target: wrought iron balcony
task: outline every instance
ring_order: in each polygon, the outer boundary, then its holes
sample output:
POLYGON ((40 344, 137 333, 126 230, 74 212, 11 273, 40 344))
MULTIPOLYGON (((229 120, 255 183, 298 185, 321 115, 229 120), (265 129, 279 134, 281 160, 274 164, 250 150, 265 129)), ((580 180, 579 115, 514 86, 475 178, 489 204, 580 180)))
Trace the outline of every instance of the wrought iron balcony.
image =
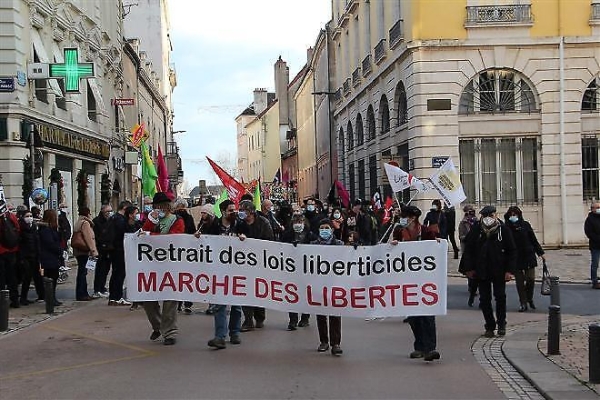
POLYGON ((340 88, 338 88, 334 94, 333 96, 333 100, 336 101, 340 101, 342 98, 342 89, 340 88))
POLYGON ((385 57, 386 55, 386 49, 385 47, 386 43, 386 39, 381 39, 374 49, 374 55, 375 63, 379 64, 385 57))
POLYGON ((465 26, 493 25, 500 24, 520 24, 529 25, 533 23, 533 20, 531 12, 531 5, 517 4, 511 5, 485 6, 467 6, 467 18, 465 26))
POLYGON ((362 71, 363 77, 366 77, 372 70, 372 57, 370 53, 362 60, 362 71))
POLYGON ((398 20, 392 27, 389 31, 389 43, 390 49, 393 49, 396 45, 402 41, 403 37, 403 20, 398 20))
POLYGON ((177 142, 167 142, 166 153, 165 155, 168 156, 177 156, 179 148, 178 150, 177 142))
POLYGON ((345 11, 348 13, 353 13, 356 9, 358 7, 359 3, 357 0, 346 0, 346 2, 345 11))
POLYGON ((359 66, 353 71, 352 76, 352 83, 353 87, 355 87, 360 84, 361 80, 361 67, 359 66))
POLYGON ((351 80, 352 79, 348 78, 344 81, 343 86, 343 90, 344 94, 348 94, 350 92, 351 84, 351 80))
POLYGON ((600 24, 600 3, 593 3, 595 4, 591 4, 592 9, 591 12, 591 17, 590 22, 594 24, 600 24))

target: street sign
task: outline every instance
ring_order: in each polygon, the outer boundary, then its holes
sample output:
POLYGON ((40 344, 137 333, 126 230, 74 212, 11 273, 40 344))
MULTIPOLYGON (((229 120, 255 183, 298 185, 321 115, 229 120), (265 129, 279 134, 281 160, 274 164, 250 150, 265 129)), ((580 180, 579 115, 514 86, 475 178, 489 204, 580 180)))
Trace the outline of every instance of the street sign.
POLYGON ((120 98, 116 99, 111 99, 111 105, 116 106, 131 106, 135 105, 135 100, 132 98, 120 98))
POLYGON ((27 66, 27 75, 29 79, 45 79, 49 78, 49 64, 43 63, 29 63, 27 66))
POLYGON ((449 156, 439 156, 435 157, 432 157, 432 168, 440 168, 449 158, 449 156))
POLYGON ((15 82, 14 77, 1 77, 0 80, 0 92, 13 92, 15 89, 15 82))
POLYGON ((90 77, 94 77, 94 63, 78 63, 78 48, 64 48, 64 63, 49 64, 49 76, 52 78, 57 78, 64 79, 65 91, 68 93, 79 93, 79 84, 80 79, 86 79, 90 77))

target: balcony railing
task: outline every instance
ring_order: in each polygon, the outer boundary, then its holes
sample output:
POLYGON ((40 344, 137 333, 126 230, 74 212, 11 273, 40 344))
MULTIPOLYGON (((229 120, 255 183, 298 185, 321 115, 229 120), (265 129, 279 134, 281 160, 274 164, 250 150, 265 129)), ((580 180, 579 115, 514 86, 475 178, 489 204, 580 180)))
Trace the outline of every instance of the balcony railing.
POLYGON ((600 24, 600 3, 593 3, 595 4, 591 4, 592 9, 591 14, 591 21, 595 23, 596 24, 600 24))
POLYGON ((385 57, 386 53, 386 49, 385 47, 386 43, 386 39, 381 39, 374 49, 374 55, 375 63, 379 64, 385 57))
POLYGON ((363 77, 366 77, 372 70, 372 57, 370 53, 362 60, 362 69, 363 77))
POLYGON ((361 69, 362 68, 358 67, 353 71, 352 76, 352 84, 355 88, 361 81, 361 69))
POLYGON ((356 7, 358 7, 358 1, 356 0, 346 0, 346 4, 345 8, 346 12, 351 13, 355 11, 356 7))
POLYGON ((340 88, 339 87, 335 93, 334 92, 333 99, 335 101, 340 101, 342 98, 342 89, 340 88))
POLYGON ((392 27, 389 31, 389 44, 390 48, 394 48, 397 44, 401 42, 403 38, 403 20, 398 20, 392 27))
POLYGON ((351 84, 351 82, 350 78, 348 78, 344 81, 343 86, 343 90, 344 94, 346 94, 350 92, 351 84))
POLYGON ((177 156, 178 154, 178 149, 177 142, 167 142, 166 153, 165 155, 170 156, 177 156))
POLYGON ((513 5, 483 6, 467 6, 467 19, 465 25, 468 26, 486 25, 503 24, 532 24, 533 22, 531 11, 531 5, 521 5, 515 4, 513 5))

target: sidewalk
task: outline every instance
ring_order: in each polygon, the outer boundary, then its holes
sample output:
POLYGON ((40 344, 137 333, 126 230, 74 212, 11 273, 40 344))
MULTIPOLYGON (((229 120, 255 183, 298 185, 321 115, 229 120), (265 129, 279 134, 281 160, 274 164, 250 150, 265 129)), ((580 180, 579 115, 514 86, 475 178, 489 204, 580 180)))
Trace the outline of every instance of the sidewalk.
MULTIPOLYGON (((547 319, 540 322, 528 322, 519 326, 510 327, 505 338, 501 340, 502 352, 508 361, 547 398, 562 399, 580 399, 597 398, 600 394, 600 385, 588 384, 588 325, 599 320, 598 316, 581 317, 563 315, 561 340, 560 345, 561 354, 557 356, 546 356, 546 341, 547 319)), ((8 332, 0 332, 0 336, 10 334, 42 321, 58 317, 74 309, 87 306, 89 302, 77 302, 73 300, 76 270, 72 268, 66 283, 58 286, 58 296, 65 305, 55 308, 55 314, 50 316, 45 313, 45 303, 38 303, 16 309, 10 309, 9 328, 8 332)), ((590 252, 585 249, 574 249, 548 250, 546 256, 551 275, 558 276, 563 284, 575 283, 590 284, 589 275, 590 252)), ((448 269, 448 277, 461 277, 458 271, 458 260, 451 259, 453 254, 449 252, 448 269)), ((541 268, 537 268, 538 281, 541 277, 541 268)), ((104 299, 97 299, 93 303, 107 301, 104 299)), ((88 273, 88 281, 94 278, 88 273)))

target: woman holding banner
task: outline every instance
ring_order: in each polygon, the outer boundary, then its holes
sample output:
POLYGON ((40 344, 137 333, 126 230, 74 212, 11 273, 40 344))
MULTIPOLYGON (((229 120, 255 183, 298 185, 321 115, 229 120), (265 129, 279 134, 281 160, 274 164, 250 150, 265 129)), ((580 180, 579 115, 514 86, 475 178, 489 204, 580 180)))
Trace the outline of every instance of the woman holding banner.
MULTIPOLYGON (((343 352, 340 346, 341 340, 341 316, 333 316, 317 315, 317 323, 320 341, 318 348, 318 352, 324 352, 328 350, 331 343, 331 355, 341 355, 343 352), (329 321, 329 328, 328 325, 328 319, 329 321)), ((319 237, 310 243, 312 244, 325 245, 343 245, 344 243, 333 236, 333 227, 332 222, 328 219, 322 219, 319 224, 319 237)))
MULTIPOLYGON (((407 318, 413 332, 415 338, 414 345, 414 351, 410 353, 410 359, 422 358, 426 361, 432 361, 440 358, 440 354, 436 349, 436 331, 435 316, 411 316, 407 318)), ((421 240, 422 227, 418 220, 421 214, 421 210, 414 206, 404 206, 401 211, 401 215, 398 221, 398 227, 393 230, 393 239, 390 243, 394 245, 401 241, 414 241, 421 240)))

